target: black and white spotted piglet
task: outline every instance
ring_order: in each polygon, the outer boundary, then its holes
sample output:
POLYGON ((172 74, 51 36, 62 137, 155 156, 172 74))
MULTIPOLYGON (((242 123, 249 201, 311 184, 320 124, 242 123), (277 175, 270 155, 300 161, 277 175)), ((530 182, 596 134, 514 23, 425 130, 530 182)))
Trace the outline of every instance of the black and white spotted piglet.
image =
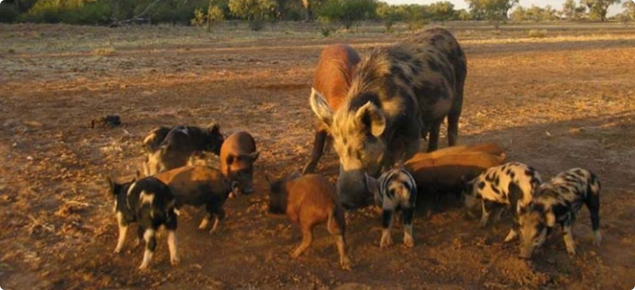
POLYGON ((549 181, 541 185, 537 194, 527 208, 521 210, 519 217, 521 236, 520 256, 524 258, 530 258, 535 249, 541 246, 545 241, 550 230, 554 228, 557 223, 561 225, 564 232, 564 241, 569 254, 575 255, 575 246, 572 229, 579 211, 583 204, 589 209, 596 246, 600 246, 602 238, 599 231, 600 218, 599 217, 600 201, 599 197, 601 185, 596 175, 586 169, 575 168, 559 174, 549 181))
POLYGON ((167 237, 170 254, 170 261, 172 265, 176 265, 179 261, 177 253, 176 244, 177 213, 175 207, 175 198, 172 192, 168 186, 159 180, 153 177, 146 177, 137 181, 133 181, 122 184, 117 183, 108 178, 111 193, 115 198, 115 212, 119 228, 119 236, 117 245, 115 249, 115 253, 120 253, 123 247, 126 237, 128 226, 133 223, 138 223, 138 234, 139 242, 144 241, 146 246, 142 263, 138 269, 146 269, 150 263, 156 247, 156 240, 155 235, 160 226, 164 226, 168 233, 167 237))
POLYGON ((378 180, 366 175, 367 186, 370 192, 374 195, 376 204, 382 207, 382 223, 383 229, 380 244, 381 249, 388 246, 392 243, 390 232, 392 225, 393 213, 398 212, 402 212, 402 221, 404 229, 404 245, 410 247, 414 247, 413 230, 413 219, 417 193, 416 182, 410 173, 403 169, 399 168, 390 170, 382 174, 378 180))
MULTIPOLYGON (((536 190, 542 182, 539 173, 534 169, 527 165, 516 162, 511 162, 502 165, 490 168, 471 181, 465 181, 463 196, 465 204, 469 211, 479 205, 479 201, 482 208, 482 214, 480 222, 481 227, 486 226, 490 215, 494 210, 498 210, 498 219, 501 213, 506 207, 511 208, 515 217, 519 209, 527 207, 531 201, 536 190)), ((513 227, 505 239, 506 242, 513 240, 517 235, 517 223, 515 222, 513 227)))

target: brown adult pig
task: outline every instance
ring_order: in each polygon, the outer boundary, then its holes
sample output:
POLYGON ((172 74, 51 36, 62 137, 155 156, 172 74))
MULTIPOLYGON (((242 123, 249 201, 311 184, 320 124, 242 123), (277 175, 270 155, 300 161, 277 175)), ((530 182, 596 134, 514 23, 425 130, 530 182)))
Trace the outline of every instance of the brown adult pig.
POLYGON ((176 199, 176 207, 179 208, 184 205, 194 206, 196 207, 205 206, 207 213, 198 228, 202 230, 206 228, 211 218, 215 216, 215 221, 210 233, 211 234, 217 230, 219 224, 225 217, 223 206, 230 193, 237 194, 237 183, 228 181, 219 170, 213 168, 202 166, 186 166, 156 174, 153 177, 168 185, 176 199))
POLYGON ((302 254, 312 243, 313 236, 312 232, 314 227, 319 224, 326 224, 327 229, 330 234, 336 236, 336 243, 340 258, 340 266, 345 270, 350 270, 351 263, 346 253, 345 230, 345 223, 344 210, 336 203, 335 190, 324 177, 313 174, 305 175, 300 177, 297 173, 288 178, 272 182, 270 182, 270 193, 269 212, 277 214, 285 214, 294 222, 299 225, 302 231, 303 239, 299 247, 293 252, 292 257, 296 258, 302 254))
MULTIPOLYGON (((324 48, 321 53, 315 71, 311 91, 311 95, 318 93, 323 95, 332 111, 336 111, 345 99, 351 86, 351 81, 355 67, 360 61, 360 57, 356 51, 350 46, 343 44, 336 44, 324 48)), ((324 151, 327 138, 329 137, 328 129, 322 122, 318 122, 314 139, 314 144, 310 160, 305 166, 302 174, 313 173, 324 151)))
POLYGON ((464 184, 463 179, 471 180, 487 169, 504 163, 506 156, 498 146, 491 144, 485 144, 470 147, 466 147, 459 150, 455 147, 440 150, 430 153, 418 153, 404 164, 405 168, 412 174, 417 184, 419 191, 438 196, 441 192, 450 192, 455 193, 458 198, 464 184), (492 154, 487 152, 500 153, 498 154, 492 154))
POLYGON ((220 152, 220 167, 223 175, 230 180, 238 182, 238 186, 240 191, 245 194, 249 194, 253 192, 253 163, 257 160, 259 153, 256 149, 256 144, 254 139, 248 132, 237 132, 228 137, 223 143, 220 152))

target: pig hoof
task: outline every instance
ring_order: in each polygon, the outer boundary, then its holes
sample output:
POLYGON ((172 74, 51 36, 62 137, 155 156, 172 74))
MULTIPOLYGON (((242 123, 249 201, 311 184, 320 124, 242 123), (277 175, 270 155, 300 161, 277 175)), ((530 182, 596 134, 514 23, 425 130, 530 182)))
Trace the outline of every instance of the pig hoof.
POLYGON ((172 266, 177 266, 180 262, 179 258, 175 257, 176 258, 172 258, 171 257, 170 262, 172 266))
POLYGON ((413 239, 409 238, 411 239, 405 239, 404 241, 404 245, 409 248, 413 248, 414 247, 414 243, 413 239))
POLYGON ((567 250, 568 254, 571 256, 575 256, 576 252, 575 249, 570 249, 572 250, 567 250))
POLYGON ((380 248, 386 248, 392 245, 392 240, 389 238, 385 239, 382 239, 380 242, 380 248))
POLYGON ((600 247, 602 242, 602 237, 599 232, 596 232, 595 235, 595 239, 594 243, 596 247, 600 247))
POLYGON ((351 271, 351 264, 352 264, 349 258, 347 256, 340 261, 340 263, 342 270, 347 271, 351 271))
POLYGON ((142 264, 138 269, 141 271, 145 271, 148 270, 148 265, 146 265, 142 264))

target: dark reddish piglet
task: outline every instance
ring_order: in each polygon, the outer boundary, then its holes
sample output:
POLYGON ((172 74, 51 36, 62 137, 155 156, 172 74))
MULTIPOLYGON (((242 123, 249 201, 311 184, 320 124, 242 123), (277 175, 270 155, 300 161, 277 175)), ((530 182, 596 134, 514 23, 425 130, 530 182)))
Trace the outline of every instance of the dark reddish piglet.
POLYGON ((296 177, 300 174, 296 174, 291 177, 273 182, 270 182, 270 199, 269 208, 270 212, 278 214, 285 214, 294 222, 300 226, 303 236, 303 240, 299 247, 293 252, 292 257, 295 258, 299 256, 311 245, 313 238, 312 230, 315 226, 321 224, 326 224, 328 232, 332 235, 336 236, 336 243, 340 259, 340 266, 345 270, 350 270, 351 263, 346 253, 345 230, 345 219, 343 209, 337 205, 335 198, 335 189, 330 185, 326 179, 321 176, 312 174, 296 177))

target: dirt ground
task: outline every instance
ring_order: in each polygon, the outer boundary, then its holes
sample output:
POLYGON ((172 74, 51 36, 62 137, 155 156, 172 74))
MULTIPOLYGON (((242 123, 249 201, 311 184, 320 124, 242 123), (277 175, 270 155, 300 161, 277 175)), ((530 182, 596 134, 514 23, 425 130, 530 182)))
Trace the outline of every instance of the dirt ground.
MULTIPOLYGON (((570 167, 582 166, 596 172, 602 181, 601 222, 604 243, 600 249, 593 246, 588 210, 582 209, 575 231, 578 255, 568 257, 558 229, 532 263, 517 258, 517 243, 502 244, 511 222, 504 221, 479 229, 475 220, 464 219, 457 200, 449 195, 430 218, 420 213, 415 220, 415 247, 411 250, 398 244, 386 250, 379 250, 380 216, 368 208, 348 214, 348 243, 354 267, 350 273, 339 270, 336 247, 322 227, 312 248, 295 261, 289 255, 301 239, 299 230, 285 218, 267 214, 267 186, 263 173, 279 176, 303 168, 312 146, 314 116, 307 104, 313 68, 321 48, 329 43, 349 42, 363 54, 375 46, 387 45, 408 34, 382 34, 379 27, 342 32, 325 39, 314 25, 280 24, 257 34, 238 26, 219 27, 209 35, 198 29, 168 26, 109 28, 38 25, 0 25, 0 288, 5 289, 146 289, 270 289, 289 288, 312 289, 544 289, 631 289, 635 284, 635 119, 635 29, 615 24, 598 25, 545 26, 547 38, 527 38, 528 26, 505 26, 499 32, 485 26, 450 25, 466 51, 469 62, 465 101, 460 130, 460 143, 496 142, 506 149, 509 160, 525 162, 537 168, 546 179, 570 167), (178 231, 181 265, 170 267, 165 234, 161 235, 151 271, 138 272, 143 250, 135 247, 132 232, 121 256, 113 254, 118 233, 104 176, 111 175, 122 181, 130 179, 142 160, 141 139, 153 126, 187 124, 203 126, 217 120, 225 134, 245 129, 254 135, 261 151, 255 175, 257 193, 227 201, 228 216, 220 233, 212 236, 196 228, 203 212, 189 207, 180 218, 178 231), (124 126, 113 129, 90 129, 89 120, 112 113, 121 115, 124 126)), ((334 181, 338 162, 332 150, 322 161, 318 170, 334 181)), ((401 243, 401 226, 393 230, 394 242, 401 243)))

